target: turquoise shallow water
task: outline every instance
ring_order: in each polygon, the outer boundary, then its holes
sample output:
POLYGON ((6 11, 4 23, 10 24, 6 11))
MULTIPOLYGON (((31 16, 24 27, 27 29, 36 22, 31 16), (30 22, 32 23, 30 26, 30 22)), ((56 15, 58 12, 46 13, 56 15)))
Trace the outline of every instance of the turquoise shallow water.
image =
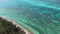
POLYGON ((60 34, 60 6, 59 2, 60 4, 59 0, 52 0, 54 1, 50 0, 45 0, 47 1, 41 0, 24 0, 26 1, 22 0, 0 0, 0 15, 15 21, 21 25, 29 30, 34 34, 60 34))

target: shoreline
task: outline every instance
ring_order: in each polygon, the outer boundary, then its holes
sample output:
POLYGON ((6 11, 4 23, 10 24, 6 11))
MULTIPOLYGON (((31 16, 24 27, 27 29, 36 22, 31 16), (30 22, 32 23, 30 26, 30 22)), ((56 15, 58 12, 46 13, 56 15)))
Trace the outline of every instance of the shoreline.
POLYGON ((16 22, 10 19, 4 18, 5 17, 0 17, 1 18, 7 20, 5 21, 13 22, 11 23, 17 27, 21 28, 21 30, 22 30, 27 34, 32 34, 32 32, 31 32, 27 29, 22 26, 16 22))

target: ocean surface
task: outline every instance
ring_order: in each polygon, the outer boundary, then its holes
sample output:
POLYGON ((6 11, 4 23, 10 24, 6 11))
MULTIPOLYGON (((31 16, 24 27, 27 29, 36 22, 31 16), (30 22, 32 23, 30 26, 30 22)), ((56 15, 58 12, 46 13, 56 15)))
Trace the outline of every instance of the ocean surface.
POLYGON ((24 27, 30 31, 34 34, 60 34, 60 0, 0 0, 0 16, 4 16, 4 17, 12 20, 16 22, 24 27))

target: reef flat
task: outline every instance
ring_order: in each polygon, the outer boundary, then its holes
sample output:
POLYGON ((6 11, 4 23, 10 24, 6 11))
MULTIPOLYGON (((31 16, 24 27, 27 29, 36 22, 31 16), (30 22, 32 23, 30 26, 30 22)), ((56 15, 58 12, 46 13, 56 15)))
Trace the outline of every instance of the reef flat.
POLYGON ((0 3, 0 15, 12 20, 16 22, 20 25, 21 25, 25 28, 32 32, 34 34, 60 34, 60 1, 58 0, 8 0, 4 1, 4 0, 0 3))

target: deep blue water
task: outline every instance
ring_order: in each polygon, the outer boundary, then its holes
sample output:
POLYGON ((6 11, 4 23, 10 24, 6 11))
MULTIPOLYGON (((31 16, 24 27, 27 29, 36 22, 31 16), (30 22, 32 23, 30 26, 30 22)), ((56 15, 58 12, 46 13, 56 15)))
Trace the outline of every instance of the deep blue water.
POLYGON ((43 0, 24 0, 26 1, 22 0, 0 0, 0 15, 10 19, 13 20, 21 25, 29 30, 34 34, 60 34, 60 5, 59 2, 60 4, 59 0, 45 0, 47 1, 43 0))

